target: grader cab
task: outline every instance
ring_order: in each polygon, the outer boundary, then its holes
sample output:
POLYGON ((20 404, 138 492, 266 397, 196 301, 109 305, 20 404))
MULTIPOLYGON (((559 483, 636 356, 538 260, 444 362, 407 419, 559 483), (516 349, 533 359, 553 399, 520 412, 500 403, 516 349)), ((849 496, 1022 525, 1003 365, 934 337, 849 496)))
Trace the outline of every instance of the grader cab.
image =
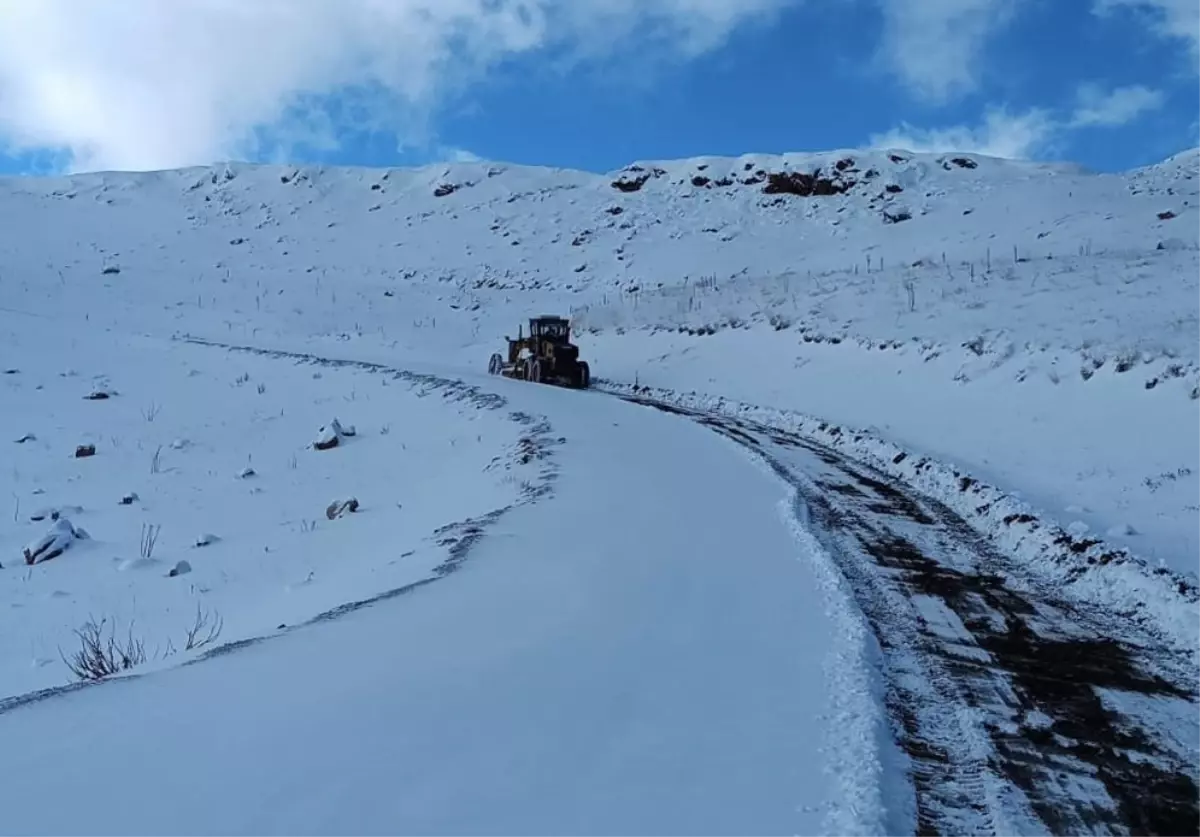
POLYGON ((587 362, 579 360, 579 349, 570 341, 570 323, 566 318, 546 315, 529 319, 528 337, 520 328, 516 339, 506 337, 508 344, 507 357, 495 352, 489 360, 488 373, 517 379, 583 389, 590 385, 590 370, 587 362))

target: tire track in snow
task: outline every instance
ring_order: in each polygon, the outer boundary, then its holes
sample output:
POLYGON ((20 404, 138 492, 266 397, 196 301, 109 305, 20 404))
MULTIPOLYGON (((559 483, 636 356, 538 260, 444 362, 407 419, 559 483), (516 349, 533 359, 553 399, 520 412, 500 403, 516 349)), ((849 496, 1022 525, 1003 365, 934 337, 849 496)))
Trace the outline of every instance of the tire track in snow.
POLYGON ((756 423, 683 408, 656 399, 624 395, 627 401, 676 414, 707 426, 756 455, 797 492, 793 516, 817 539, 849 584, 880 645, 887 704, 896 740, 908 756, 916 801, 918 834, 1084 833, 1196 834, 1200 829, 1195 745, 1179 743, 1195 736, 1158 732, 1196 714, 1195 673, 1134 624, 1068 601, 1022 574, 1019 564, 1007 558, 949 508, 923 496, 893 478, 802 437, 756 423))

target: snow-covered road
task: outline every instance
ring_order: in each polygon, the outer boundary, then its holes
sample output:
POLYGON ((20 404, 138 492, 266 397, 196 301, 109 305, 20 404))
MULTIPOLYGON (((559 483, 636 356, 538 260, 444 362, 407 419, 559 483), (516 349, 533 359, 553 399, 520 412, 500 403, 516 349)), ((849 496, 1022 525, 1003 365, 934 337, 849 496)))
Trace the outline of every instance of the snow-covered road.
POLYGON ((973 529, 950 508, 881 471, 802 435, 746 418, 693 409, 638 393, 623 397, 710 428, 758 458, 795 491, 794 519, 815 542, 810 551, 836 566, 880 644, 880 666, 893 734, 911 760, 907 772, 915 790, 918 834, 1190 833, 1200 827, 1197 799, 1197 737, 1195 659, 1131 615, 1072 599, 1062 585, 1048 584, 973 529))
POLYGON ((554 437, 557 476, 543 501, 510 509, 471 547, 458 572, 419 591, 184 667, 51 697, 0 713, 0 749, 7 765, 0 786, 0 825, 10 833, 893 833, 912 829, 911 792, 900 779, 876 684, 862 656, 871 653, 861 621, 817 554, 788 526, 788 487, 723 439, 700 426, 597 393, 577 393, 493 379, 490 385, 515 410, 547 419, 554 437))

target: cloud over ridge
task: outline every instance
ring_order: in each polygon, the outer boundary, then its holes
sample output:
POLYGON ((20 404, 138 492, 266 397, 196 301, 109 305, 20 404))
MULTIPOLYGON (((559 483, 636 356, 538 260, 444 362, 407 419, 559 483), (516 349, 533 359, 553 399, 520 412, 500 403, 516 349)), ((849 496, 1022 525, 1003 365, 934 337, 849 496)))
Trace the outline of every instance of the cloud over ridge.
MULTIPOLYGON (((239 153, 253 143, 254 130, 305 113, 305 103, 347 89, 372 90, 387 129, 410 131, 441 96, 460 88, 505 58, 553 47, 584 59, 605 56, 633 34, 642 34, 686 59, 721 45, 737 26, 788 5, 792 0, 169 0, 0 0, 0 133, 16 149, 49 147, 69 151, 74 169, 151 169, 209 162, 239 153)), ((319 117, 296 126, 320 140, 319 117)))

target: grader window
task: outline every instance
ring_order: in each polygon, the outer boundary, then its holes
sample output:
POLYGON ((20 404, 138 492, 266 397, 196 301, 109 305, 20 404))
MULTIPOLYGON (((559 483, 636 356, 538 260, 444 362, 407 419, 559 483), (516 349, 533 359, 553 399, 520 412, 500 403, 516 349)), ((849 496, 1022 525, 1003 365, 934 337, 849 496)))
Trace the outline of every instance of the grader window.
POLYGON ((567 323, 559 321, 535 321, 531 325, 532 336, 550 339, 566 339, 568 327, 567 323))

